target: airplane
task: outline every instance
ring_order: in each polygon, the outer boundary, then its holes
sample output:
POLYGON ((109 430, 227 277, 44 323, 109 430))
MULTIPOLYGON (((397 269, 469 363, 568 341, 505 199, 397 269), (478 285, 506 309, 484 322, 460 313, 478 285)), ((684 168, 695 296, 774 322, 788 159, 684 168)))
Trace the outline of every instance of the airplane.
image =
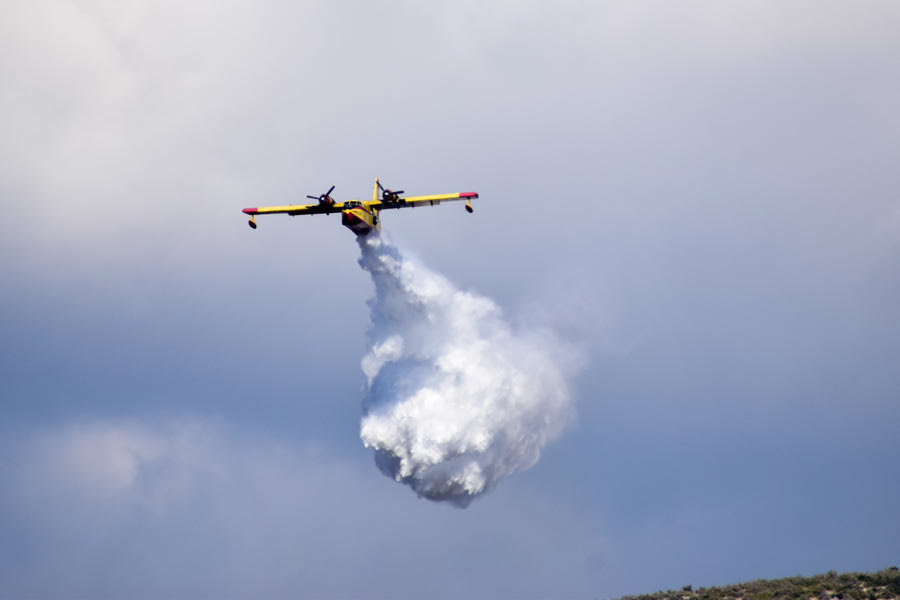
POLYGON ((336 203, 331 194, 335 188, 334 184, 327 192, 318 196, 306 195, 309 199, 317 200, 317 204, 246 208, 241 212, 250 215, 249 226, 253 229, 258 228, 254 216, 264 214, 287 214, 292 216, 341 213, 343 225, 359 236, 366 236, 373 230, 381 231, 380 210, 409 207, 438 205, 443 201, 466 200, 465 208, 470 214, 474 211, 470 200, 478 198, 478 193, 472 192, 406 197, 402 197, 403 190, 394 191, 384 188, 376 177, 371 201, 350 200, 336 203))

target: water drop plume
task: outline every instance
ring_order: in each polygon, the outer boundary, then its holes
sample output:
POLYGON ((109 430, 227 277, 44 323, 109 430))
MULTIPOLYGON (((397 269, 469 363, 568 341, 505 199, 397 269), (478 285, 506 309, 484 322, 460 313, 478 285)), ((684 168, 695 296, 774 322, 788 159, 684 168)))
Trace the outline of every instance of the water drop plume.
POLYGON ((477 496, 495 487, 502 478, 535 465, 544 446, 559 434, 574 414, 566 377, 564 345, 545 332, 514 330, 491 299, 457 289, 450 281, 405 255, 385 238, 374 234, 359 239, 361 250, 360 266, 372 275, 376 295, 369 301, 372 323, 368 335, 369 348, 361 363, 367 380, 360 434, 365 446, 374 450, 376 464, 383 473, 411 487, 421 497, 465 507, 477 496))

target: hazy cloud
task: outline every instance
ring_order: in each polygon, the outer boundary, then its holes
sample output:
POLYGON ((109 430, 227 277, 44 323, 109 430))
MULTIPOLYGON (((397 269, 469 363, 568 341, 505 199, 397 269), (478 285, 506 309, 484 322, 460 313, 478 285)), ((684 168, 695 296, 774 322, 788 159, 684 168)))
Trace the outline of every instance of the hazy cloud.
POLYGON ((438 3, 282 2, 11 1, 0 24, 0 253, 0 406, 3 410, 1 586, 10 596, 267 596, 459 597, 604 596, 817 571, 884 568, 897 554, 897 457, 900 260, 898 202, 900 8, 895 2, 557 2, 438 3), (371 283, 357 265, 358 249, 334 217, 266 219, 251 233, 240 208, 293 202, 337 184, 336 199, 366 197, 376 176, 413 194, 477 190, 474 216, 453 205, 383 215, 387 231, 465 294, 492 298, 515 325, 548 324, 586 351, 586 368, 570 382, 579 423, 542 452, 541 460, 462 512, 425 502, 376 472, 358 438, 371 283), (849 473, 865 483, 863 491, 835 483, 849 473))

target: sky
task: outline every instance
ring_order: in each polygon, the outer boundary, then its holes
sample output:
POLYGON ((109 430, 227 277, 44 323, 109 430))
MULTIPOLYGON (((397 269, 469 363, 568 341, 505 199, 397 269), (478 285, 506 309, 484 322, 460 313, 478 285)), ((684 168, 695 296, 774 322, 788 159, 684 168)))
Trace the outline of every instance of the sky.
POLYGON ((892 1, 460 2, 8 0, 0 27, 0 415, 0 598, 134 597, 601 598, 838 570, 873 571, 896 565, 900 556, 900 369, 900 118, 900 5, 892 1), (361 250, 337 217, 259 217, 259 230, 249 230, 241 208, 300 202, 335 185, 335 199, 367 198, 375 177, 410 194, 478 191, 472 216, 456 204, 382 215, 393 243, 460 288, 493 299, 512 328, 549 330, 568 344, 574 419, 531 468, 511 475, 464 509, 424 499, 380 473, 359 435, 373 281, 358 263, 361 250))

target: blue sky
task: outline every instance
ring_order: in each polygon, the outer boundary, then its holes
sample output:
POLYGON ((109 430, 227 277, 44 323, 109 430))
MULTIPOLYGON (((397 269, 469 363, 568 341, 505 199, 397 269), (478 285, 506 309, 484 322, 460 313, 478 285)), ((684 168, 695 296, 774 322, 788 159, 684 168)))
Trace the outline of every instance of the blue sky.
POLYGON ((451 3, 273 2, 14 2, 0 24, 0 203, 0 333, 0 597, 600 597, 834 570, 878 570, 898 561, 900 346, 900 120, 900 8, 893 2, 455 2, 451 3), (334 184, 339 200, 368 196, 374 176, 411 194, 477 190, 474 216, 454 204, 384 215, 394 242, 461 287, 494 299, 518 328, 549 327, 581 352, 582 368, 571 380, 578 418, 531 469, 514 475, 464 510, 421 500, 380 473, 358 438, 371 280, 357 263, 360 250, 336 217, 261 218, 258 231, 249 230, 240 208, 299 201, 334 184))

